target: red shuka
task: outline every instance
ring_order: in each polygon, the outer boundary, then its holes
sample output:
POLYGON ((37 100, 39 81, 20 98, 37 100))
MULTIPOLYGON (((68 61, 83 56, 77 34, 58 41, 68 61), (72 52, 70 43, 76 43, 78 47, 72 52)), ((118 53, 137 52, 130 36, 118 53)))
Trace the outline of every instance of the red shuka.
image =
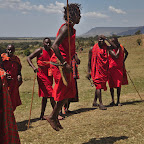
POLYGON ((50 67, 50 59, 53 53, 54 52, 50 49, 51 50, 47 51, 43 49, 42 48, 42 53, 41 55, 37 57, 37 64, 38 66, 37 79, 39 87, 39 97, 45 97, 47 98, 52 97, 52 93, 53 89, 52 86, 53 82, 53 78, 52 73, 50 67))
POLYGON ((13 80, 9 80, 8 83, 8 87, 10 95, 13 108, 13 110, 15 110, 17 106, 21 105, 21 101, 19 93, 19 83, 17 78, 19 70, 20 72, 22 67, 22 66, 20 62, 20 60, 17 56, 13 55, 12 57, 9 57, 5 54, 7 53, 3 53, 1 56, 2 58, 4 69, 6 72, 7 73, 11 75, 12 79, 13 80))
POLYGON ((3 144, 20 144, 20 141, 17 129, 17 127, 14 115, 12 106, 11 99, 9 95, 7 84, 6 78, 6 74, 4 70, 0 68, 0 76, 2 83, 2 91, 0 93, 0 143, 3 144))
MULTIPOLYGON (((114 58, 110 55, 109 56, 109 74, 108 78, 109 76, 108 80, 109 86, 110 88, 114 88, 121 87, 121 85, 125 85, 129 83, 128 82, 125 68, 123 64, 124 56, 124 47, 121 45, 120 45, 121 47, 118 59, 114 58)), ((112 50, 116 53, 118 49, 114 49, 112 50)))
MULTIPOLYGON (((58 67, 53 65, 51 65, 51 67, 53 75, 55 81, 55 85, 53 89, 53 93, 52 96, 53 96, 55 101, 63 101, 61 100, 75 97, 76 92, 75 83, 72 73, 66 73, 65 71, 65 73, 67 80, 68 84, 66 87, 63 83, 62 79, 61 74, 58 67), (70 74, 71 76, 71 82, 70 79, 70 74)), ((69 59, 69 47, 68 38, 67 36, 59 46, 59 48, 60 52, 63 57, 63 59, 69 63, 72 61, 70 60, 69 59)), ((73 32, 74 34, 71 36, 70 37, 71 53, 71 58, 75 55, 75 30, 73 27, 73 32)), ((51 61, 57 63, 57 58, 55 54, 56 53, 54 53, 51 58, 51 61)), ((58 30, 57 37, 59 33, 59 32, 58 30)), ((64 24, 60 27, 61 28, 64 24)))
POLYGON ((91 66, 91 74, 93 81, 96 86, 97 89, 102 89, 106 90, 107 89, 106 87, 106 83, 108 79, 108 59, 107 46, 106 44, 102 46, 104 47, 100 48, 98 44, 99 43, 95 44, 92 50, 91 66))

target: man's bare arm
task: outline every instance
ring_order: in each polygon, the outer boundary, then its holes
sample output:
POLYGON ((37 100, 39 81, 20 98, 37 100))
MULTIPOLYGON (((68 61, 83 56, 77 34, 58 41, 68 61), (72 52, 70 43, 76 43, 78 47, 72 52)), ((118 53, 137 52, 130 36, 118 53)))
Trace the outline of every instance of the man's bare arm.
POLYGON ((128 55, 128 51, 124 48, 125 57, 124 58, 124 63, 125 61, 126 60, 128 55))
POLYGON ((91 63, 92 51, 92 47, 89 51, 88 58, 88 73, 86 77, 89 79, 91 78, 91 63))

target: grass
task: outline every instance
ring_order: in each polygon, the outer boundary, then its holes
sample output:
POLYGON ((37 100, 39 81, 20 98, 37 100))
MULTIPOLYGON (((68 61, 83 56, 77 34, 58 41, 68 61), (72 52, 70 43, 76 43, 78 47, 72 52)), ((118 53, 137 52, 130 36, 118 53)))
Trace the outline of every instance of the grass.
POLYGON ((36 42, 34 41, 42 42, 42 40, 41 39, 37 40, 27 39, 24 40, 23 38, 23 40, 19 39, 15 40, 0 40, 0 43, 14 43, 27 42, 36 42))
MULTIPOLYGON (((79 103, 71 103, 70 108, 73 112, 73 114, 66 116, 65 120, 62 120, 61 123, 64 129, 59 132, 54 131, 50 126, 47 121, 39 121, 38 119, 40 115, 41 103, 41 98, 38 97, 38 86, 36 82, 35 88, 35 92, 34 96, 32 113, 31 118, 31 126, 27 131, 27 125, 29 114, 31 99, 34 74, 31 67, 29 67, 26 61, 26 57, 20 57, 23 66, 22 73, 24 81, 20 88, 20 92, 23 105, 18 107, 16 111, 15 110, 15 115, 18 127, 21 143, 26 144, 78 144, 140 144, 144 143, 144 103, 140 101, 140 99, 133 86, 129 79, 129 86, 123 86, 121 96, 122 107, 108 107, 107 111, 102 111, 98 109, 92 107, 93 98, 94 98, 95 87, 91 87, 90 83, 85 77, 86 74, 88 53, 89 48, 86 48, 80 55, 78 52, 81 62, 79 69, 80 79, 78 80, 79 96, 79 103)), ((125 47, 129 53, 128 59, 126 61, 126 67, 136 87, 144 100, 144 73, 143 60, 144 46, 137 46, 136 40, 139 36, 131 36, 118 39, 125 47)), ((102 91, 103 101, 104 105, 108 105, 111 101, 109 90, 109 87, 106 92, 102 91)), ((46 115, 50 114, 52 109, 48 100, 46 111, 46 115)), ((142 35, 143 40, 144 40, 144 36, 142 35)))

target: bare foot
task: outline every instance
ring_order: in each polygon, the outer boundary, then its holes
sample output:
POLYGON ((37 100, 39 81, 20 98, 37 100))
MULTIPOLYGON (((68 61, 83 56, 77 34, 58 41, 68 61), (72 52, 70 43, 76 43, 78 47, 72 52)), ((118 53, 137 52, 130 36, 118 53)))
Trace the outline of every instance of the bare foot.
POLYGON ((51 126, 54 130, 59 131, 59 130, 56 119, 49 118, 48 116, 44 117, 46 116, 43 117, 49 122, 51 126))
POLYGON ((115 106, 115 104, 116 103, 112 102, 111 101, 110 106, 115 106))
POLYGON ((46 116, 40 116, 40 120, 46 120, 45 117, 46 116))
POLYGON ((60 115, 58 115, 58 120, 64 120, 64 117, 60 115))
POLYGON ((57 121, 57 125, 60 129, 64 129, 63 128, 58 119, 57 119, 56 123, 57 121))
POLYGON ((120 103, 116 103, 116 106, 122 106, 122 104, 120 103))
POLYGON ((104 105, 100 104, 99 105, 99 109, 102 110, 107 110, 107 109, 104 105))
POLYGON ((74 112, 69 110, 64 110, 64 114, 70 114, 74 112))
POLYGON ((73 113, 73 111, 67 110, 66 113, 68 114, 69 113, 73 113))
POLYGON ((100 105, 95 102, 93 102, 92 106, 94 107, 98 107, 100 105))

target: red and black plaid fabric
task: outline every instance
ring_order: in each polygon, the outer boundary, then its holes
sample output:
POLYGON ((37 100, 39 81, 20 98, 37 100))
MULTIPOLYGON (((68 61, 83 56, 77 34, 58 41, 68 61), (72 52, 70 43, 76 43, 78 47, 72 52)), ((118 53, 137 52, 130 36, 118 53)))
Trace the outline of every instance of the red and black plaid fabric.
POLYGON ((2 93, 1 91, 2 98, 1 96, 2 103, 1 101, 2 107, 1 105, 2 111, 0 113, 1 116, 0 117, 1 118, 0 121, 1 125, 0 123, 1 128, 0 126, 1 131, 0 136, 0 143, 3 144, 20 144, 20 141, 17 129, 17 127, 13 111, 10 97, 8 92, 6 78, 6 74, 4 70, 0 68, 0 76, 2 83, 2 93))
POLYGON ((78 65, 77 64, 74 58, 73 58, 71 62, 72 67, 73 77, 75 79, 79 79, 78 65))

